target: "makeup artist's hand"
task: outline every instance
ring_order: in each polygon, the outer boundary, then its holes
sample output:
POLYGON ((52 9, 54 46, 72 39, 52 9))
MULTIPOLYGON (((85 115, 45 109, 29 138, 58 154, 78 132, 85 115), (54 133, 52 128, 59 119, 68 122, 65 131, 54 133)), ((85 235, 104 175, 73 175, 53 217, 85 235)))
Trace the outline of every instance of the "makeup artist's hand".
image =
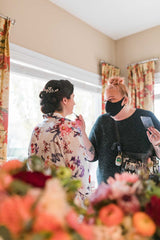
POLYGON ((159 146, 160 144, 160 133, 157 129, 153 127, 149 127, 147 130, 147 135, 149 140, 152 144, 154 146, 159 146))

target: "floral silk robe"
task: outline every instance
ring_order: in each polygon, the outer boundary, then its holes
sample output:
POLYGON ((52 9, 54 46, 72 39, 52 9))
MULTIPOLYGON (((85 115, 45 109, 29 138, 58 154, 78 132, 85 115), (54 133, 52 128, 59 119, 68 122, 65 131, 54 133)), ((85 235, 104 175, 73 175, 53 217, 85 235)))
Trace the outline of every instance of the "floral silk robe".
POLYGON ((29 147, 29 156, 37 155, 39 157, 44 160, 45 165, 52 163, 57 166, 64 166, 69 167, 72 171, 72 176, 73 178, 81 180, 83 186, 79 190, 78 194, 80 202, 82 200, 90 194, 90 179, 89 164, 86 150, 83 141, 80 129, 76 123, 68 119, 63 117, 58 113, 54 113, 51 117, 45 116, 43 122, 36 126, 33 131, 29 147))

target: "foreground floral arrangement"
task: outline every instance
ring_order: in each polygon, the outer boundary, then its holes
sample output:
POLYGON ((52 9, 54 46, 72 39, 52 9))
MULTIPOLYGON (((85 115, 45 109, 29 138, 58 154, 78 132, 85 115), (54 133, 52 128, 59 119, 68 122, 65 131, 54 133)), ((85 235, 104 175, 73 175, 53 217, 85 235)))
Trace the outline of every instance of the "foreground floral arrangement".
POLYGON ((114 178, 109 178, 107 184, 102 183, 85 203, 85 209, 78 206, 75 200, 75 194, 81 183, 77 180, 72 180, 70 169, 62 167, 58 169, 51 167, 46 172, 40 159, 33 157, 33 172, 27 171, 27 161, 22 162, 15 160, 7 162, 0 167, 0 240, 143 240, 160 239, 160 196, 159 175, 153 180, 143 180, 136 175, 131 175, 127 173, 120 174, 116 174, 114 178))
POLYGON ((102 183, 91 197, 90 200, 86 216, 86 222, 94 225, 94 232, 98 235, 96 235, 95 239, 100 240, 139 240, 160 239, 160 188, 159 184, 160 180, 159 176, 155 176, 154 180, 145 180, 145 176, 143 172, 143 179, 142 179, 136 175, 132 175, 127 173, 123 173, 121 174, 115 174, 115 178, 110 177, 108 180, 108 184, 102 183))
MULTIPOLYGON (((80 221, 79 215, 83 213, 83 209, 77 206, 74 201, 75 196, 75 192, 82 184, 77 180, 72 180, 70 169, 62 167, 58 169, 51 167, 49 172, 44 170, 43 169, 43 164, 39 158, 34 157, 32 167, 34 170, 33 172, 27 171, 27 162, 21 162, 17 160, 13 160, 5 163, 0 169, 0 240, 69 240, 73 239, 77 240, 84 239, 93 239, 86 235, 86 224, 80 221)), ((89 232, 90 226, 87 231, 89 232)))

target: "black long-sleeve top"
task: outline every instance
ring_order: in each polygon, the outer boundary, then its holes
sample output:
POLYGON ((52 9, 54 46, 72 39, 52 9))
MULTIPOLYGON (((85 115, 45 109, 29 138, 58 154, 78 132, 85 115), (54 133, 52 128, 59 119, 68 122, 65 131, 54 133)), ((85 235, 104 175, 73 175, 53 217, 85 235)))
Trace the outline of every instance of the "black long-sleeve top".
MULTIPOLYGON (((113 177, 115 173, 120 173, 122 168, 115 165, 115 159, 117 155, 117 148, 113 149, 113 144, 117 141, 117 137, 114 119, 109 116, 109 114, 103 114, 97 119, 90 133, 89 138, 93 145, 95 149, 95 156, 94 161, 98 161, 98 168, 97 175, 98 183, 105 182, 109 176, 113 177)), ((151 144, 148 139, 146 131, 140 118, 140 116, 149 116, 152 120, 155 128, 160 130, 160 123, 153 113, 149 111, 141 109, 137 109, 131 116, 126 119, 120 121, 116 121, 117 123, 119 133, 120 137, 120 141, 122 149, 122 152, 140 153, 147 154, 150 148, 151 144)))

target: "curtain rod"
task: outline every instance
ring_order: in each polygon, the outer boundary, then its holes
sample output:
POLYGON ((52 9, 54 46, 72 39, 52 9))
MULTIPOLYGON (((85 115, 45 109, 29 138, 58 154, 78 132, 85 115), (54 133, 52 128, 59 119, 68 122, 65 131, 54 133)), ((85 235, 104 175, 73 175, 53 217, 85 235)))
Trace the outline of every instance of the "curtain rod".
MULTIPOLYGON (((111 65, 113 64, 110 64, 104 61, 105 60, 100 60, 101 65, 102 64, 105 63, 106 64, 111 65)), ((119 67, 112 65, 114 66, 114 67, 119 69, 119 67)))
POLYGON ((0 13, 0 17, 4 18, 5 19, 9 19, 11 21, 12 25, 15 25, 16 21, 15 19, 11 19, 10 17, 7 17, 1 14, 0 13))
POLYGON ((126 65, 126 67, 138 64, 140 64, 152 61, 158 61, 159 60, 158 56, 157 58, 147 59, 149 60, 139 61, 139 62, 126 65))

